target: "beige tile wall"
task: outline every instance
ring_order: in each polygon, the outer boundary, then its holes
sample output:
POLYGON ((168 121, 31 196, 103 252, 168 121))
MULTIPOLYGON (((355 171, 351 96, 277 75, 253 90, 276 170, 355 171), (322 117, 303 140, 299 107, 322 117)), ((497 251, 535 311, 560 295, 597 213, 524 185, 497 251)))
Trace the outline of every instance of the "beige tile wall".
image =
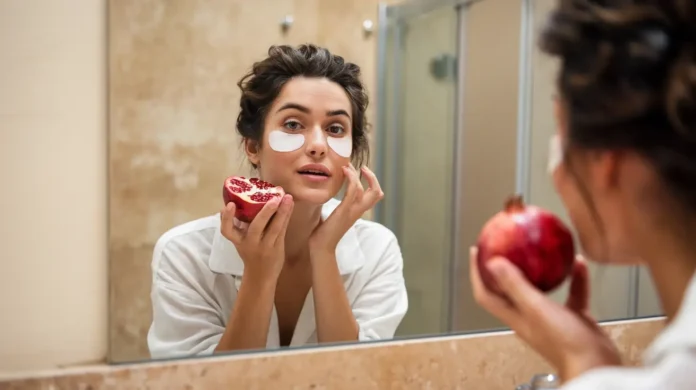
POLYGON ((0 180, 3 184, 0 202, 0 372, 102 362, 106 355, 107 313, 106 96, 106 0, 25 1, 21 0, 1 0, 0 5, 0 180))

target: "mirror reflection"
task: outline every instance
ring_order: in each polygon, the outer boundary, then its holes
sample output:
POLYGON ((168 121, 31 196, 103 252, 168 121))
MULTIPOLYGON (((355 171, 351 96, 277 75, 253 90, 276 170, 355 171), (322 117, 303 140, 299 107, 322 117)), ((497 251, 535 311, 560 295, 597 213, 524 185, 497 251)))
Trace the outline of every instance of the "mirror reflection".
POLYGON ((272 46, 266 58, 254 64, 251 71, 239 80, 241 95, 236 125, 246 158, 259 178, 233 176, 224 180, 223 197, 226 206, 219 214, 184 223, 166 232, 155 245, 152 267, 153 277, 152 291, 153 319, 148 335, 148 347, 152 358, 313 344, 387 339, 393 336, 408 307, 403 274, 403 260, 396 237, 386 227, 359 218, 383 198, 383 193, 376 175, 364 164, 369 152, 365 123, 367 98, 357 65, 314 45, 288 46, 272 46), (345 182, 346 188, 341 201, 334 199, 345 182), (366 178, 367 185, 364 190, 359 177, 366 178))
MULTIPOLYGON (((321 1, 189 2, 109 1, 109 161, 110 361, 115 362, 333 344, 341 342, 368 342, 458 332, 481 332, 501 329, 504 325, 475 303, 468 275, 469 246, 475 244, 481 228, 512 193, 520 193, 528 203, 542 206, 569 222, 547 172, 549 138, 556 132, 553 114, 555 64, 536 50, 536 36, 554 0, 513 3, 506 0, 463 1, 321 1)), ((595 290, 590 308, 599 321, 661 314, 648 276, 637 269, 590 266, 595 290)), ((564 301, 569 287, 565 284, 550 293, 554 300, 564 301)))

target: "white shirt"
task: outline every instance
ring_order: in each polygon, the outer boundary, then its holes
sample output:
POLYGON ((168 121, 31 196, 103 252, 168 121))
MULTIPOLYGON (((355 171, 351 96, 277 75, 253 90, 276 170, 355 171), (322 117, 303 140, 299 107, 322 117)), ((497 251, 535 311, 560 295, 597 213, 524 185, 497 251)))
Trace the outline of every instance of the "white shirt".
POLYGON ((696 390, 696 275, 694 275, 683 299, 679 312, 670 325, 664 329, 644 354, 644 367, 633 367, 603 368, 592 370, 567 383, 561 390, 696 390))
MULTIPOLYGON (((153 358, 212 354, 222 336, 236 300, 239 288, 243 280, 244 264, 232 243, 221 235, 219 213, 177 226, 160 237, 154 249, 152 264, 153 275, 151 297, 153 309, 153 319, 148 335, 148 347, 153 358)), ((403 258, 395 235, 387 228, 377 223, 361 219, 356 222, 341 239, 336 248, 336 260, 354 316, 359 326, 359 341, 391 339, 409 307, 403 273, 403 258)), ((302 308, 290 345, 297 346, 317 343, 315 311, 311 289, 302 308)), ((274 305, 266 348, 280 348, 277 314, 274 305)), ((322 207, 322 220, 326 219, 340 202, 333 198, 322 207)))

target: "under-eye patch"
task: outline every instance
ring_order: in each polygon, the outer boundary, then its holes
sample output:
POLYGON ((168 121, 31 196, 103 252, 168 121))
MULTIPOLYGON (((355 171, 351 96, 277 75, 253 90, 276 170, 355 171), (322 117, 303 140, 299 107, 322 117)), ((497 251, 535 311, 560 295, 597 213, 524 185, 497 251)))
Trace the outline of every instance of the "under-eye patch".
POLYGON ((351 157, 352 149, 352 141, 351 137, 347 136, 341 137, 340 138, 336 137, 330 137, 330 135, 327 139, 327 143, 335 153, 342 157, 347 158, 351 157))
POLYGON ((295 133, 289 133, 279 130, 273 130, 269 135, 269 144, 272 149, 278 152, 289 152, 294 151, 300 149, 305 142, 305 137, 303 134, 295 133))
MULTIPOLYGON (((291 152, 299 149, 306 143, 305 134, 297 133, 290 133, 280 130, 272 130, 269 135, 269 145, 274 151, 281 152, 291 152)), ((317 136, 325 137, 325 140, 330 148, 338 155, 345 158, 349 158, 352 153, 352 141, 351 137, 334 137, 328 136, 322 133, 323 134, 317 136)))

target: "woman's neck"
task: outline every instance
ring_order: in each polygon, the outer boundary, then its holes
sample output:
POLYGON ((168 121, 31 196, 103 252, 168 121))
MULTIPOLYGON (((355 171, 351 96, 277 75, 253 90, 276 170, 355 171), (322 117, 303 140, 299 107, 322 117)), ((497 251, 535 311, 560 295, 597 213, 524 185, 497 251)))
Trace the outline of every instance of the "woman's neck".
POLYGON ((309 238, 312 233, 321 221, 321 213, 322 205, 310 204, 303 202, 295 202, 293 212, 290 218, 285 238, 285 248, 286 262, 301 259, 303 254, 307 249, 309 238))
POLYGON ((650 248, 645 251, 645 259, 660 299, 663 310, 669 323, 676 316, 683 301, 687 289, 696 271, 696 247, 694 243, 683 240, 678 240, 673 236, 669 236, 654 232, 650 248))

